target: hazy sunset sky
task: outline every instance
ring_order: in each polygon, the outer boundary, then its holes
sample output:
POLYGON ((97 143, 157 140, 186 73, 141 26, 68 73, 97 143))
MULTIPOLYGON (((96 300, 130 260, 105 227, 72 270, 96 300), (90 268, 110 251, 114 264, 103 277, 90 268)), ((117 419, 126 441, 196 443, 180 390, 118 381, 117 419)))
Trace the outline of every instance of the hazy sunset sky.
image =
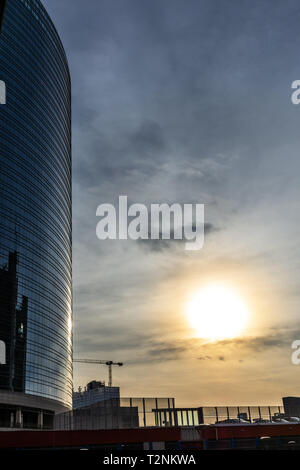
MULTIPOLYGON (((277 404, 284 395, 300 395, 299 367, 291 364, 291 342, 300 338, 299 308, 300 250, 299 240, 300 186, 300 107, 291 103, 291 83, 300 78, 299 1, 249 0, 43 0, 44 4, 52 18, 64 43, 70 65, 73 91, 73 205, 74 357, 86 357, 124 361, 125 366, 114 370, 114 382, 121 386, 121 396, 174 396, 180 405, 277 404), (128 201, 149 204, 156 202, 204 203, 207 228, 204 249, 187 253, 182 242, 100 241, 96 238, 96 207, 102 203, 116 203, 120 195, 128 195, 128 201), (243 300, 249 312, 247 328, 236 337, 215 342, 199 338, 186 317, 187 303, 197 291, 209 283, 231 286, 243 300)), ((74 365, 74 386, 84 385, 91 379, 108 379, 105 366, 74 365)))

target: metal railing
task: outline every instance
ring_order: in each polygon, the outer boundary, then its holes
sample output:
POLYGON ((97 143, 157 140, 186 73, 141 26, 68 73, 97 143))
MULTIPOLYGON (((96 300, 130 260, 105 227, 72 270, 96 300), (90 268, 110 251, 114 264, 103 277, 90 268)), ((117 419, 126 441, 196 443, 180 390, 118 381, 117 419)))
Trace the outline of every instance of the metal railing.
POLYGON ((156 417, 155 419, 159 426, 195 426, 203 424, 230 424, 265 423, 280 422, 282 423, 291 421, 300 423, 300 410, 293 409, 293 414, 287 412, 283 406, 233 406, 227 407, 223 406, 221 407, 209 407, 187 408, 161 409, 154 410, 156 417))
MULTIPOLYGON (((54 421, 54 430, 76 430, 115 429, 159 426, 156 410, 162 408, 172 411, 175 407, 175 398, 116 398, 114 399, 104 400, 90 406, 75 409, 72 411, 56 415, 54 421)), ((166 422, 161 425, 167 425, 166 422)))
POLYGON ((122 398, 101 401, 96 404, 54 416, 54 429, 63 430, 114 429, 145 427, 192 427, 204 424, 236 424, 275 423, 300 422, 300 410, 293 409, 293 414, 287 413, 283 406, 247 406, 180 408, 175 408, 175 398, 122 398))

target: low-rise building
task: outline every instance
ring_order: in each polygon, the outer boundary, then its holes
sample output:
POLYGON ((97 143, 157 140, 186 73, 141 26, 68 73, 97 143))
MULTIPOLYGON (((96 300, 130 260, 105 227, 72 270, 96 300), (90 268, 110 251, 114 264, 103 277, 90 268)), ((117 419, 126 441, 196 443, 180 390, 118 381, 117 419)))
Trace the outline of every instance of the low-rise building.
POLYGON ((83 392, 80 388, 77 392, 73 392, 73 410, 81 408, 86 407, 105 401, 120 398, 120 387, 111 387, 105 386, 104 382, 94 380, 94 381, 89 382, 83 392))

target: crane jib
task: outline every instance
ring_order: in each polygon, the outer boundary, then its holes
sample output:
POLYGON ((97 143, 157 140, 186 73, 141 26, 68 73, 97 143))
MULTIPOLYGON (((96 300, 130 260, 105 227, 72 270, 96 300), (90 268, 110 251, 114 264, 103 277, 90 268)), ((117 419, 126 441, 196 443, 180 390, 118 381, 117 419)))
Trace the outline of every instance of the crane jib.
POLYGON ((110 387, 112 387, 112 366, 115 365, 119 366, 123 366, 123 362, 117 362, 104 360, 90 359, 73 359, 73 362, 80 363, 87 363, 94 364, 107 365, 108 367, 109 376, 108 385, 110 387))

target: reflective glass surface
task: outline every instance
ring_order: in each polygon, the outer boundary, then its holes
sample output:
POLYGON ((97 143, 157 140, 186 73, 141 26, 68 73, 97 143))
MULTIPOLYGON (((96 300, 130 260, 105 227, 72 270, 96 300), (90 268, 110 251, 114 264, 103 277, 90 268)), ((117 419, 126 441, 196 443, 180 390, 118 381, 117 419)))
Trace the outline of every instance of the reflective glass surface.
POLYGON ((72 319, 71 186, 71 116, 70 79, 66 56, 59 37, 41 2, 37 0, 8 0, 0 39, 0 79, 6 83, 6 104, 0 106, 0 343, 5 345, 5 364, 0 365, 0 388, 15 391, 20 391, 57 400, 69 406, 72 402, 72 319))

